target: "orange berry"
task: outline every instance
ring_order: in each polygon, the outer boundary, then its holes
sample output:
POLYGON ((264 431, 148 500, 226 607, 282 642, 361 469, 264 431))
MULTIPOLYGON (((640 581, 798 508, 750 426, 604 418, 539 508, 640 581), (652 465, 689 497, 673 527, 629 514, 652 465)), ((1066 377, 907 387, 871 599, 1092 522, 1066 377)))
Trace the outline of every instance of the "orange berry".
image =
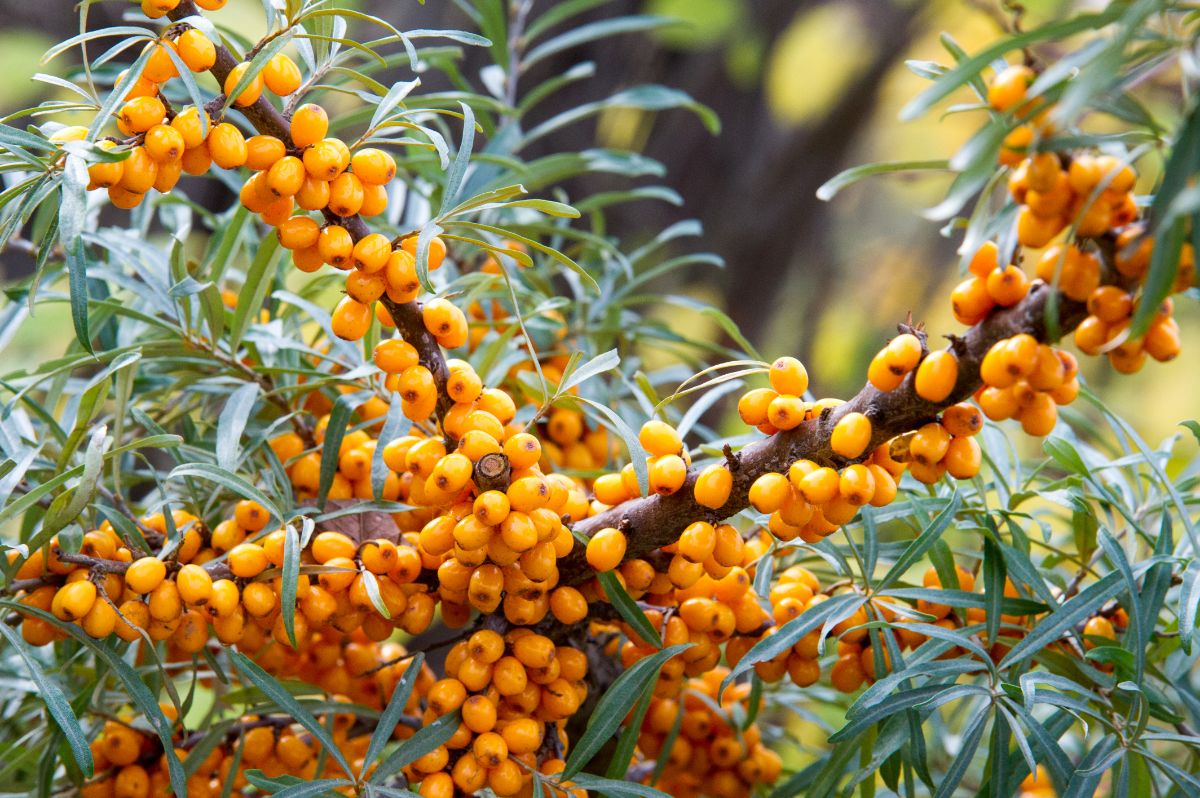
POLYGON ((872 426, 870 421, 863 413, 851 412, 840 418, 834 427, 830 440, 830 446, 835 453, 846 458, 857 458, 865 452, 870 442, 872 431, 872 426))
POLYGON ((262 79, 267 89, 279 96, 288 96, 294 92, 300 87, 302 80, 300 69, 290 57, 283 53, 277 53, 265 65, 262 72, 262 79))
POLYGON ((214 43, 198 29, 192 28, 180 35, 176 42, 178 53, 181 59, 191 71, 199 73, 211 69, 216 61, 216 49, 214 43))
POLYGON ((351 160, 351 170, 363 184, 372 185, 383 185, 389 182, 395 177, 396 171, 395 162, 390 154, 382 150, 374 148, 363 148, 354 153, 351 160))
POLYGON ((721 462, 707 466, 698 476, 694 486, 694 497, 698 503, 711 509, 718 509, 727 502, 731 491, 733 482, 732 473, 721 462))
POLYGON ((996 75, 989 85, 987 94, 988 102, 995 110, 1000 111, 1010 110, 1024 101, 1028 87, 1033 82, 1035 74, 1030 67, 1023 65, 1011 65, 1006 68, 996 75))
MULTIPOLYGON (((252 78, 235 98, 233 103, 238 107, 246 107, 254 104, 261 97, 263 86, 263 79, 261 71, 252 78)), ((243 62, 236 65, 227 76, 223 85, 223 91, 228 96, 232 94, 248 71, 250 66, 250 62, 243 62)))
POLYGON ((226 122, 217 125, 212 128, 207 140, 208 149, 213 161, 221 168, 232 169, 245 165, 248 153, 245 139, 241 131, 231 123, 226 122))
POLYGON ((350 268, 354 242, 349 232, 343 227, 339 225, 328 225, 320 230, 317 246, 325 262, 337 268, 346 269, 350 268))
POLYGON ((293 145, 302 149, 323 140, 327 135, 329 124, 328 116, 323 108, 317 104, 310 103, 299 106, 293 113, 290 124, 290 131, 293 145))
POLYGON ((316 246, 320 235, 320 228, 317 222, 308 216, 292 216, 277 227, 276 232, 280 242, 283 247, 290 250, 299 250, 311 248, 316 246))
POLYGON ((786 356, 776 359, 772 364, 769 371, 769 377, 772 389, 781 394, 802 395, 807 391, 809 381, 808 374, 804 366, 798 359, 786 356))
POLYGON ((995 303, 1003 307, 1007 307, 1015 304, 1025 297, 1028 292, 1029 286, 1028 278, 1020 267, 1010 264, 1002 269, 997 269, 991 272, 986 279, 986 283, 988 294, 995 303))
POLYGON ((940 402, 946 399, 953 390, 958 378, 958 359, 948 350, 939 350, 929 354, 921 363, 917 370, 914 387, 918 395, 930 402, 940 402))
POLYGON ((626 549, 626 540, 624 534, 614 528, 603 528, 589 539, 586 548, 586 559, 593 569, 600 572, 610 571, 617 567, 624 557, 626 549))
POLYGON ((332 329, 335 335, 345 340, 356 341, 361 339, 366 334, 372 319, 371 308, 347 296, 338 303, 331 317, 332 329))

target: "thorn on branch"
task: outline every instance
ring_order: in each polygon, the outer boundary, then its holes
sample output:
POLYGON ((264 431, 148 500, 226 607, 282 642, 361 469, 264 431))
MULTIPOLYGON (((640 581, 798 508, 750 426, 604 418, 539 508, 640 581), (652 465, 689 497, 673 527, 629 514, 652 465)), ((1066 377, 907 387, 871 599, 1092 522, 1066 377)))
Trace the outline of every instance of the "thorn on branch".
POLYGON ((722 450, 728 469, 732 472, 736 473, 741 468, 741 459, 739 454, 734 452, 729 444, 727 443, 723 446, 722 450))

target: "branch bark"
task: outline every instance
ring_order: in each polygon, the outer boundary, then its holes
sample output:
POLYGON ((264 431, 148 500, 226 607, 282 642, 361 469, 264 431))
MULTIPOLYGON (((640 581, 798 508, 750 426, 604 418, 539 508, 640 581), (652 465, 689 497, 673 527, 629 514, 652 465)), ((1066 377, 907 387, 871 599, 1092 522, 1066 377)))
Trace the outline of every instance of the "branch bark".
MULTIPOLYGON (((1047 340, 1047 309, 1052 296, 1057 303, 1059 331, 1070 332, 1086 315, 1086 305, 1068 300, 1045 283, 1035 282, 1026 298, 1013 307, 996 311, 949 346, 958 359, 958 378, 952 394, 943 402, 930 402, 917 395, 914 388, 915 371, 894 391, 881 392, 868 383, 854 398, 793 429, 779 433, 744 447, 738 454, 738 468, 733 471, 733 485, 728 502, 716 511, 697 504, 692 491, 698 470, 692 468, 682 488, 670 495, 647 497, 629 501, 575 524, 573 529, 589 537, 606 526, 624 530, 627 538, 626 559, 638 558, 676 541, 680 533, 693 521, 712 517, 729 518, 749 506, 749 488, 758 477, 767 472, 785 473, 794 461, 806 458, 825 466, 842 467, 856 461, 837 456, 830 447, 830 436, 837 421, 850 412, 864 413, 872 423, 872 439, 868 450, 935 419, 942 409, 969 398, 980 385, 979 367, 984 356, 994 343, 1020 333, 1029 333, 1040 341, 1047 340)), ((578 546, 559 563, 560 583, 568 585, 584 582, 595 574, 585 560, 583 546, 578 546)))

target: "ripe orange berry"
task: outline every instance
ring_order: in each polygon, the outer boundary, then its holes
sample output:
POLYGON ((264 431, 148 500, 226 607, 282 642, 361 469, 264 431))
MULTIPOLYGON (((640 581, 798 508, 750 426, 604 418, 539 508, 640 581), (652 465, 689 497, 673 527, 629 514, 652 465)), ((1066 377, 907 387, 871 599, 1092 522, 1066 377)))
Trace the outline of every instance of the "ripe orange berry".
POLYGON ((335 335, 345 340, 355 341, 361 339, 366 333, 370 326, 372 316, 370 307, 359 302, 349 297, 344 297, 337 305, 331 317, 332 329, 335 335))
POLYGON ((266 88, 278 96, 288 96, 297 90, 302 82, 302 76, 299 68, 291 58, 283 53, 277 53, 267 63, 263 69, 262 76, 266 88))
POLYGON ((955 437, 950 442, 942 461, 946 467, 947 473, 958 479, 968 479, 973 477, 978 473, 981 463, 981 451, 978 443, 974 437, 955 437))
POLYGON ((1115 641, 1116 635, 1112 622, 1104 616, 1094 616, 1087 621, 1083 630, 1085 648, 1091 649, 1104 644, 1086 638, 1101 638, 1107 641, 1115 641))
POLYGON ((266 174, 266 183, 272 195, 276 197, 293 197, 301 190, 307 177, 306 169, 300 159, 293 156, 284 156, 275 161, 269 168, 266 174))
POLYGON ((665 455, 655 458, 649 466, 649 485, 651 492, 657 493, 661 495, 668 495, 675 492, 681 488, 687 478, 687 466, 683 459, 677 455, 665 455))
POLYGON ((182 567, 175 577, 176 584, 182 600, 190 606, 204 606, 211 600, 213 592, 213 581, 207 571, 201 566, 194 564, 187 564, 182 567))
POLYGON ((137 146, 130 151, 130 157, 126 158, 124 166, 121 170, 121 179, 118 186, 134 193, 141 194, 150 191, 158 177, 158 164, 142 146, 137 146))
POLYGON ((1006 111, 1015 107, 1024 101, 1028 87, 1033 82, 1035 74, 1031 68, 1025 65, 1018 64, 1009 66, 996 75, 988 86, 987 98, 990 105, 997 111, 1006 111))
POLYGON ((983 419, 980 410, 969 404, 961 403, 948 408, 942 413, 941 423, 951 435, 958 437, 965 437, 974 435, 981 431, 983 426, 983 419))
POLYGON ((352 256, 355 267, 365 272, 372 273, 380 272, 385 268, 392 253, 390 241, 384 235, 376 233, 367 235, 354 244, 352 256))
POLYGON ((867 466, 860 464, 855 464, 848 467, 841 473, 839 481, 839 495, 852 505, 859 506, 871 502, 875 492, 875 482, 874 475, 867 466))
POLYGON ((938 350, 929 354, 921 363, 917 370, 914 386, 918 395, 930 402, 940 402, 946 399, 953 390, 958 378, 958 360, 949 350, 938 350))
POLYGON ((388 374, 398 374, 419 363, 419 357, 416 349, 410 344, 399 338, 381 340, 376 346, 373 353, 373 359, 376 366, 388 374))
POLYGON ((244 165, 247 159, 247 148, 245 139, 240 130, 231 123, 225 122, 213 127, 207 139, 207 146, 212 159, 220 168, 233 169, 244 165))
MULTIPOLYGON (((262 71, 255 75, 235 98, 233 103, 238 107, 246 107, 254 104, 261 97, 263 86, 262 71)), ((250 62, 241 62, 230 71, 223 84, 223 91, 228 96, 232 95, 239 83, 246 74, 250 66, 250 62)))
POLYGON ((672 455, 679 454, 683 447, 682 440, 673 426, 657 419, 651 419, 643 424, 639 432, 639 442, 642 446, 651 456, 672 455))
POLYGON ((931 422, 921 427, 912 437, 909 441, 909 454, 914 462, 924 465, 932 465, 942 460, 948 449, 951 438, 949 434, 942 425, 936 422, 931 422))
POLYGON ((1003 307, 1007 307, 1015 304, 1025 297, 1029 288, 1029 281, 1023 270, 1015 265, 1010 265, 1000 269, 993 270, 986 278, 987 291, 993 302, 1003 307))
POLYGON ((973 276, 959 284, 952 292, 951 297, 952 309, 956 319, 961 323, 969 326, 977 323, 984 318, 992 308, 994 303, 987 291, 986 279, 973 276))
POLYGON ((59 588, 52 599, 51 610, 54 615, 62 620, 75 621, 82 619, 91 611, 97 600, 97 588, 95 584, 86 580, 70 582, 59 588))
POLYGON ((295 195, 295 199, 298 205, 305 210, 313 211, 325 208, 328 203, 330 191, 328 182, 307 175, 300 189, 295 195))
POLYGON ((365 305, 369 305, 381 297, 386 288, 386 284, 382 276, 378 274, 372 274, 356 269, 352 269, 347 273, 345 286, 346 294, 351 298, 365 305))
POLYGON ((290 124, 290 131, 293 144, 298 148, 304 148, 323 140, 327 135, 329 123, 327 114, 321 106, 311 103, 299 106, 293 113, 290 124))
POLYGON ((139 559, 130 564, 125 574, 125 585, 129 590, 142 595, 150 593, 162 582, 166 574, 166 567, 162 560, 148 556, 139 559))
POLYGON ((382 150, 374 148, 365 148, 358 150, 351 158, 351 170, 363 184, 374 185, 383 185, 389 182, 395 177, 396 171, 395 162, 390 154, 382 150))
POLYGON ((626 551, 626 540, 624 534, 612 527, 599 530, 588 542, 586 548, 586 559, 593 569, 599 572, 605 572, 610 571, 617 567, 623 559, 626 551))
POLYGON ((363 202, 358 215, 365 217, 377 216, 385 211, 388 205, 388 196, 387 189, 381 185, 363 184, 363 202))
POLYGON ((808 407, 806 402, 799 396, 788 394, 781 394, 774 397, 768 406, 766 422, 776 429, 781 430, 793 429, 805 420, 808 407))
POLYGON ((164 104, 156 97, 136 97, 123 105, 118 115, 119 120, 126 129, 133 133, 142 133, 147 131, 152 127, 163 122, 166 112, 164 104))
POLYGON ((320 233, 320 228, 317 222, 308 216, 292 216, 277 227, 276 232, 280 242, 283 247, 290 250, 300 250, 317 246, 320 233))
POLYGON ((180 35, 176 42, 178 53, 181 59, 192 72, 204 72, 212 68, 216 60, 216 51, 214 43, 198 29, 192 28, 180 35))
MULTIPOLYGON (((344 143, 337 139, 325 138, 307 147, 304 151, 302 160, 308 172, 312 177, 326 181, 331 181, 338 177, 346 168, 349 162, 349 152, 344 143)), ((332 185, 330 188, 332 197, 332 185)))
POLYGON ((998 267, 999 253, 997 244, 993 241, 985 241, 973 255, 968 266, 968 271, 975 276, 985 278, 998 267))
POLYGON ((143 77, 156 83, 161 84, 179 75, 174 61, 167 50, 176 50, 176 45, 167 39, 150 45, 152 50, 143 70, 143 77))
POLYGON ((146 132, 143 145, 148 155, 158 163, 176 161, 182 157, 185 147, 182 135, 171 126, 159 123, 146 132))
POLYGON ((573 624, 582 621, 587 615, 588 610, 587 601, 583 594, 575 588, 567 586, 557 588, 550 593, 550 610, 559 622, 567 624, 573 624))
POLYGON ((784 356, 777 359, 771 365, 769 372, 769 378, 772 389, 781 394, 790 394, 796 396, 801 396, 807 391, 809 380, 808 374, 803 364, 797 358, 784 356))
POLYGON ((186 149, 181 160, 183 171, 190 175, 198 175, 205 174, 211 166, 212 160, 210 152, 206 143, 202 143, 198 146, 186 149))
POLYGON ((713 509, 718 509, 727 502, 732 488, 732 473, 723 464, 717 463, 707 466, 698 476, 694 486, 694 497, 700 505, 713 509))
POLYGON ((193 106, 188 106, 179 112, 169 125, 176 130, 182 137, 185 150, 195 148, 204 144, 210 125, 208 120, 207 113, 193 106))
POLYGON ((321 229, 318 239, 317 248, 325 262, 337 268, 344 269, 350 268, 354 242, 349 232, 343 227, 339 225, 328 225, 321 229))
POLYGON ((329 210, 338 215, 344 217, 352 216, 358 213, 363 201, 363 187, 358 177, 350 172, 342 172, 330 182, 329 210))
POLYGON ((255 543, 243 543, 234 547, 228 554, 228 565, 235 576, 246 578, 253 578, 266 569, 269 564, 266 554, 261 546, 255 543))
POLYGON ((791 491, 790 483, 784 475, 773 472, 766 472, 758 477, 751 486, 749 493, 749 501, 760 513, 772 513, 780 509, 783 505, 791 491))
POLYGON ((853 412, 845 415, 835 424, 830 441, 831 448, 837 454, 846 458, 857 458, 865 452, 870 442, 872 431, 871 421, 862 413, 853 412))

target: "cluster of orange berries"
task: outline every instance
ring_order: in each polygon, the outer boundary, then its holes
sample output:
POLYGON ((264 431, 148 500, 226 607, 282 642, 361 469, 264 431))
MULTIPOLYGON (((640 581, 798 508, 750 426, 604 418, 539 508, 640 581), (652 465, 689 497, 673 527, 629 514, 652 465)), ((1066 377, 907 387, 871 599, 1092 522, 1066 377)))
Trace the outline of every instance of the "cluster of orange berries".
POLYGON ((999 72, 988 88, 988 103, 994 110, 1014 114, 1021 122, 1005 137, 999 156, 1000 164, 1014 168, 1009 180, 1010 193, 1020 206, 1017 221, 1017 240, 1024 246, 1042 248, 1069 226, 1074 226, 1076 236, 1093 237, 1134 221, 1139 214, 1132 192, 1138 176, 1132 167, 1115 156, 1080 154, 1067 158, 1058 153, 1035 151, 1036 141, 1052 133, 1053 128, 1048 119, 1049 105, 1038 108, 1036 100, 1027 100, 1027 89, 1035 77, 1034 69, 1024 65, 1013 65, 999 72))
POLYGON ((1016 418, 1028 435, 1047 436, 1057 422, 1057 406, 1073 402, 1079 392, 1077 360, 1070 354, 1047 344, 1040 344, 1030 335, 1023 333, 998 342, 991 347, 981 363, 980 373, 983 384, 976 394, 976 399, 986 415, 993 420, 1016 418))
MULTIPOLYGON (((1022 246, 1045 250, 1037 260, 1036 275, 1076 302, 1087 302, 1089 315, 1076 331, 1076 343, 1085 354, 1106 353, 1112 366, 1122 374, 1139 371, 1148 356, 1163 362, 1179 355, 1180 333, 1169 302, 1161 308, 1143 337, 1129 338, 1130 320, 1139 300, 1137 287, 1146 276, 1155 242, 1138 219, 1140 214, 1133 193, 1138 176, 1131 165, 1109 154, 1037 152, 1032 149, 1037 138, 1049 132, 1044 109, 1009 133, 999 158, 1002 164, 1012 167, 1007 188, 1018 205, 1017 240, 1022 246), (1075 242, 1049 245, 1068 226, 1075 242), (1111 256, 1103 260, 1097 252, 1106 250, 1111 256), (1112 261, 1107 272, 1105 260, 1112 261)), ((989 241, 974 255, 970 264, 971 277, 955 290, 953 304, 956 317, 965 324, 976 324, 993 305, 1011 305, 1027 292, 1028 280, 1017 265, 998 267, 996 246, 989 241)), ((999 73, 989 88, 989 103, 995 110, 1027 115, 1026 90, 1035 73, 1028 66, 1011 66, 999 73)), ((1190 243, 1182 245, 1173 292, 1183 291, 1195 282, 1195 253, 1190 243)))
MULTIPOLYGON (((291 649, 282 617, 282 570, 286 533, 282 528, 261 535, 269 518, 266 509, 249 500, 238 503, 233 516, 207 532, 196 518, 181 510, 172 514, 181 542, 168 557, 144 556, 136 558, 107 523, 84 535, 81 552, 93 561, 87 565, 62 562, 57 540, 51 542, 48 558, 37 549, 19 567, 20 578, 54 577, 54 581, 32 589, 19 601, 76 624, 93 637, 104 638, 114 634, 127 642, 141 639, 143 632, 153 641, 167 641, 173 655, 188 657, 207 646, 210 629, 219 642, 256 652, 269 639, 291 649)), ((306 648, 315 636, 361 631, 373 640, 385 640, 398 628, 415 635, 429 627, 435 613, 435 600, 416 580, 422 569, 422 558, 408 540, 399 545, 385 539, 363 541, 361 545, 337 531, 319 532, 304 553, 296 590, 297 599, 293 630, 298 650, 306 648)), ((47 621, 28 615, 22 622, 23 636, 32 645, 45 645, 64 634, 47 621)), ((165 534, 165 518, 159 514, 141 519, 144 527, 165 534)))
POLYGON ((1016 304, 1028 294, 1030 283, 1021 266, 1011 264, 1001 267, 999 263, 999 249, 993 241, 984 243, 972 257, 968 269, 971 276, 956 286, 951 295, 951 304, 955 318, 961 323, 968 326, 976 324, 988 315, 995 306, 1008 307, 1016 304))
MULTIPOLYGON (((210 70, 216 62, 216 45, 198 29, 182 25, 169 27, 164 37, 150 45, 151 51, 143 71, 128 92, 115 122, 124 139, 103 139, 99 146, 114 153, 129 152, 125 160, 95 163, 89 167, 89 189, 107 189, 110 201, 119 208, 136 208, 151 189, 167 194, 184 174, 201 175, 214 165, 228 169, 284 157, 284 144, 270 136, 256 136, 248 141, 232 122, 213 123, 204 107, 190 105, 177 112, 170 108, 161 96, 161 86, 178 76, 177 59, 194 73, 210 70)), ((252 105, 266 88, 283 97, 296 91, 302 82, 299 68, 286 54, 274 55, 234 102, 239 106, 252 105)), ((84 139, 87 128, 73 127, 60 130, 52 140, 61 141, 84 139)), ((231 92, 248 68, 249 62, 238 65, 229 75, 224 88, 231 92)), ((261 207, 266 221, 286 215, 281 197, 279 203, 261 207)))
MULTIPOLYGON (((230 781, 237 796, 250 785, 245 772, 259 769, 268 779, 288 775, 309 780, 320 777, 352 776, 363 771, 370 731, 355 728, 356 714, 336 712, 331 735, 354 772, 346 775, 334 757, 322 757, 320 744, 288 716, 242 716, 226 739, 209 751, 186 782, 189 798, 216 798, 230 781)), ((328 689, 335 701, 382 710, 413 661, 398 644, 375 644, 359 634, 316 641, 302 653, 307 663, 299 670, 281 671, 279 675, 295 676, 328 689), (308 677, 320 674, 320 681, 308 677), (326 671, 342 675, 330 677, 326 671), (346 687, 338 690, 333 682, 346 687)), ((82 798, 142 798, 171 795, 167 764, 158 739, 123 721, 110 719, 90 746, 98 775, 81 788, 82 798)), ((415 732, 430 690, 437 680, 426 664, 418 674, 404 714, 392 737, 405 740, 415 732)), ((175 723, 175 754, 184 762, 192 754, 182 725, 175 723)), ((159 707, 174 724, 176 718, 174 705, 163 704, 159 707)))
POLYGON ((427 798, 449 798, 457 794, 472 794, 487 787, 499 797, 530 793, 534 768, 546 774, 562 771, 562 757, 568 747, 564 721, 575 713, 587 696, 588 656, 577 647, 556 644, 550 638, 520 627, 503 634, 484 628, 452 646, 445 662, 446 677, 433 683, 426 694, 426 707, 422 720, 426 724, 449 712, 461 711, 461 722, 454 736, 404 769, 410 783, 420 783, 420 793, 427 798))
MULTIPOLYGON (((1135 289, 1129 290, 1119 285, 1096 286, 1087 296, 1078 299, 1087 302, 1088 315, 1075 330, 1074 341, 1081 352, 1090 355, 1106 354, 1111 366, 1121 373, 1134 373, 1143 366, 1148 356, 1161 363, 1174 359, 1181 351, 1180 328, 1173 316, 1173 301, 1167 298, 1155 314, 1145 334, 1139 338, 1131 338, 1127 332, 1141 298, 1135 289)), ((1152 239, 1141 237, 1143 232, 1139 226, 1131 226, 1117 235, 1113 260, 1116 271, 1126 279, 1138 281, 1144 278, 1153 246, 1152 239)), ((1194 249, 1186 242, 1181 251, 1178 275, 1172 289, 1176 292, 1184 290, 1193 282, 1195 272, 1194 249)))
POLYGON ((733 685, 718 699, 719 686, 730 671, 724 667, 716 667, 686 681, 686 688, 679 697, 652 699, 640 730, 637 748, 649 761, 662 754, 666 739, 678 724, 678 731, 661 772, 658 788, 677 798, 695 798, 702 795, 717 798, 738 798, 752 793, 756 785, 774 783, 783 769, 780 757, 763 744, 756 723, 741 730, 733 719, 733 705, 747 706, 750 690, 748 682, 733 685))

